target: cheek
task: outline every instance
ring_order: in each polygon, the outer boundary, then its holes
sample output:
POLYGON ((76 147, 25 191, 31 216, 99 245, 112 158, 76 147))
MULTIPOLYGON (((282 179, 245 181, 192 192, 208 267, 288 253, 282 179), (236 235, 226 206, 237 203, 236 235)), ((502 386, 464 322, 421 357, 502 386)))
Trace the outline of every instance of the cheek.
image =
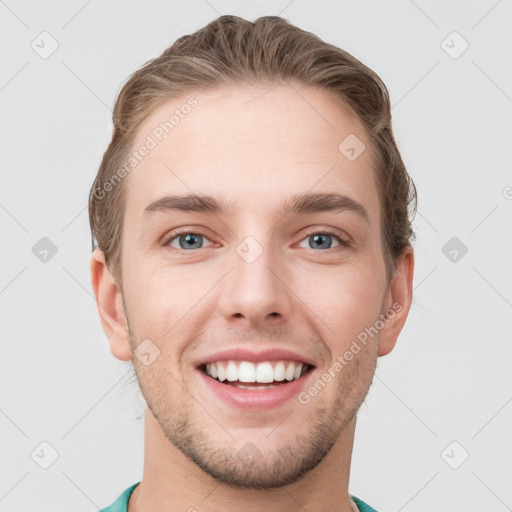
MULTIPOLYGON (((191 333, 195 328, 191 323, 201 310, 203 300, 218 279, 212 272, 198 273, 190 266, 171 267, 168 263, 154 262, 147 258, 144 262, 141 261, 138 270, 129 277, 125 292, 129 298, 129 310, 132 330, 139 336, 150 337, 166 351, 170 343, 163 341, 187 339, 186 332, 191 333)), ((172 344, 175 349, 179 348, 177 344, 172 344)))
POLYGON ((308 278, 303 282, 302 291, 299 296, 304 298, 304 302, 317 317, 316 324, 320 324, 326 340, 331 340, 333 349, 339 349, 349 343, 361 332, 375 323, 380 313, 381 299, 381 277, 366 269, 346 266, 324 275, 318 274, 314 279, 308 278))

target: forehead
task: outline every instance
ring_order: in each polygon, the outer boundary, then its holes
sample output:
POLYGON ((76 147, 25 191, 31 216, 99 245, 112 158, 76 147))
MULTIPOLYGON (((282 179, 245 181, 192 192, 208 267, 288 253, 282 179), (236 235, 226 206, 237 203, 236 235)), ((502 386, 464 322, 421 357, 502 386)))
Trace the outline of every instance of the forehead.
POLYGON ((132 149, 144 154, 129 174, 126 195, 127 214, 130 207, 141 213, 147 205, 165 195, 198 193, 220 198, 236 206, 237 212, 257 204, 260 212, 271 209, 273 204, 282 212, 282 203, 292 195, 307 192, 331 192, 342 193, 363 204, 371 216, 378 216, 378 197, 372 165, 370 142, 360 121, 349 113, 334 97, 322 90, 308 86, 287 84, 264 87, 218 87, 190 93, 161 103, 140 126, 132 149))

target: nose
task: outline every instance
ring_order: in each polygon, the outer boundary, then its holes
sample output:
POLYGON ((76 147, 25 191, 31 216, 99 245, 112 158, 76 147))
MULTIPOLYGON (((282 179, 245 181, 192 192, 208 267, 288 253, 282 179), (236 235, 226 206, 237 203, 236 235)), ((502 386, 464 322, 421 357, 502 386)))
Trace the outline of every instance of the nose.
POLYGON ((288 321, 291 315, 291 298, 293 294, 287 283, 286 272, 282 267, 283 263, 272 251, 269 244, 262 245, 252 237, 247 237, 236 249, 230 261, 232 269, 225 278, 219 301, 220 312, 226 321, 239 327, 249 327, 263 330, 267 327, 273 327, 288 321))

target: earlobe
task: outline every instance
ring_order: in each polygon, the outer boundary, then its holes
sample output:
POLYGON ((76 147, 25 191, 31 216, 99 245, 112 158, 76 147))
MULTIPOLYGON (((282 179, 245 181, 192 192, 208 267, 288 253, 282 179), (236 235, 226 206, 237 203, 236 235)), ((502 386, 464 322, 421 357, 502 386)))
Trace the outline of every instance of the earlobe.
POLYGON ((379 335, 378 357, 383 356, 391 352, 396 344, 399 335, 404 325, 410 309, 412 301, 412 290, 414 267, 414 253, 412 247, 407 246, 398 257, 396 261, 396 271, 392 277, 388 293, 385 302, 385 309, 383 313, 387 313, 387 317, 384 321, 384 326, 379 335))
POLYGON ((93 252, 91 259, 90 266, 92 285, 101 322, 110 344, 111 353, 118 359, 125 361, 132 361, 132 355, 129 344, 129 335, 125 313, 123 306, 122 295, 109 270, 106 264, 104 252, 98 249, 93 252))

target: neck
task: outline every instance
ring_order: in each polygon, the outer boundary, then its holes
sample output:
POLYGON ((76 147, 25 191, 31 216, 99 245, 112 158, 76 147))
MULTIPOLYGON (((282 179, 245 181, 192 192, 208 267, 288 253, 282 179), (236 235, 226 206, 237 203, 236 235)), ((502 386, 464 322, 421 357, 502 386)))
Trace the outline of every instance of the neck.
POLYGON ((147 408, 145 420, 145 447, 143 479, 133 492, 129 502, 128 512, 164 512, 191 511, 212 512, 220 510, 224 512, 233 512, 241 510, 248 512, 256 512, 264 509, 268 512, 290 512, 299 510, 352 512, 348 490, 350 467, 356 420, 355 416, 341 434, 323 461, 299 481, 277 489, 259 490, 235 489, 219 482, 204 472, 171 443, 164 436, 157 421, 147 408))

